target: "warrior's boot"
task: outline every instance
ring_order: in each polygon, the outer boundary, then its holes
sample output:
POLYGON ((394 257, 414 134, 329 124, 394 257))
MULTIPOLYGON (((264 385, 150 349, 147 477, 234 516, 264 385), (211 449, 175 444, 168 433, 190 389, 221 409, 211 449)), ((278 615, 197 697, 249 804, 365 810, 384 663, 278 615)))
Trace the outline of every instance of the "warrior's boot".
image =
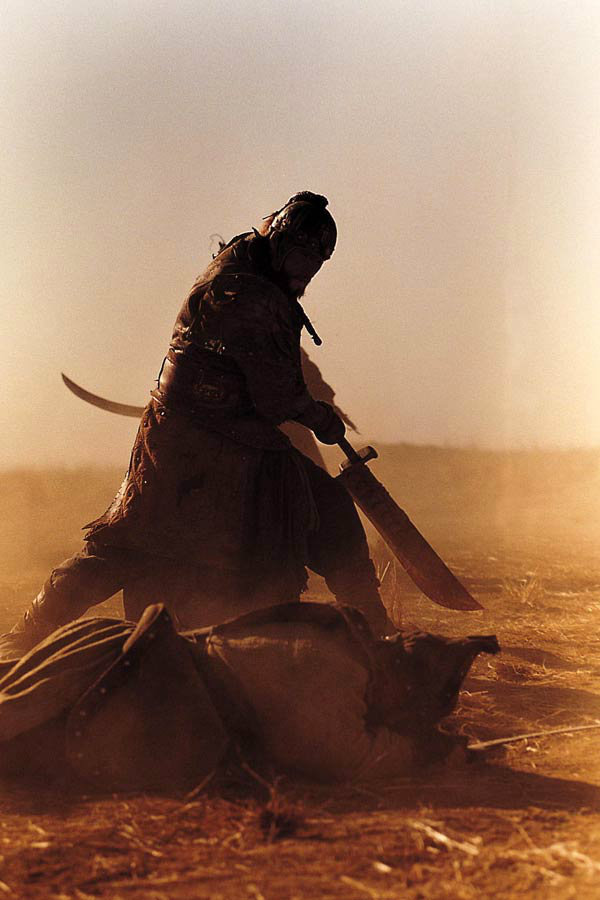
POLYGON ((88 603, 74 603, 72 598, 56 588, 50 578, 45 584, 21 619, 9 633, 0 636, 0 659, 8 659, 17 658, 26 653, 60 626, 80 616, 88 607, 88 603))

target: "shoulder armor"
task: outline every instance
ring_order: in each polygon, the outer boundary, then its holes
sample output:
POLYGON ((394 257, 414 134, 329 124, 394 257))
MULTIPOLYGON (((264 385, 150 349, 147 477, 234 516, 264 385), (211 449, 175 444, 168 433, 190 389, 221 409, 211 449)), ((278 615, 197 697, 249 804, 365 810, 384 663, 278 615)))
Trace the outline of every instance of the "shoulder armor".
POLYGON ((230 305, 238 306, 242 303, 245 305, 249 303, 258 308, 273 309, 287 303, 287 299, 281 290, 269 280, 253 274, 245 273, 221 273, 216 276, 209 285, 204 298, 204 302, 215 311, 224 309, 230 305))

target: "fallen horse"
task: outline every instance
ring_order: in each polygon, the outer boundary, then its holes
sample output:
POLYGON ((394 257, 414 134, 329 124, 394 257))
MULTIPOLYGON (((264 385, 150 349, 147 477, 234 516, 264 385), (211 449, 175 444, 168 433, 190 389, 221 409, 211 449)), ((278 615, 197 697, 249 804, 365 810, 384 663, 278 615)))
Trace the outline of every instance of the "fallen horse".
POLYGON ((477 654, 499 652, 495 636, 479 636, 453 640, 419 632, 375 640, 365 618, 355 608, 309 603, 292 603, 255 611, 211 628, 178 634, 164 605, 148 606, 137 625, 110 618, 81 619, 58 629, 19 660, 0 662, 0 771, 6 775, 66 772, 68 776, 103 790, 190 789, 227 764, 233 754, 253 764, 321 781, 370 780, 409 774, 416 765, 441 761, 464 745, 463 741, 438 729, 439 722, 454 709, 462 682, 477 654))

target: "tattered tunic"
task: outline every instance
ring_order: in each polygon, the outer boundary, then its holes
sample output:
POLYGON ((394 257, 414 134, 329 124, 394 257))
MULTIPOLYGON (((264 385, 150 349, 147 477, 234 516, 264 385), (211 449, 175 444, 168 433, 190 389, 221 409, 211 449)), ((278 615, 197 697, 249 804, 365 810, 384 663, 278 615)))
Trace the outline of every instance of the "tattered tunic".
POLYGON ((259 238, 251 234, 240 237, 216 258, 194 286, 177 319, 169 351, 163 363, 156 390, 142 418, 124 483, 105 515, 89 525, 86 540, 114 546, 137 549, 195 565, 205 565, 236 573, 252 572, 277 584, 281 599, 297 595, 306 580, 307 538, 319 522, 301 457, 277 425, 306 414, 315 404, 301 374, 300 337, 305 314, 265 273, 259 238))

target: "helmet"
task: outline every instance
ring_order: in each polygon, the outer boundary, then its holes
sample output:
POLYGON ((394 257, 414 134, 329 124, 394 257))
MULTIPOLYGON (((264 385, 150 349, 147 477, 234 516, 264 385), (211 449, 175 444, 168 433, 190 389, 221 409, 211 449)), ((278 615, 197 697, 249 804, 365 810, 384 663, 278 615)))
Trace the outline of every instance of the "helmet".
POLYGON ((279 210, 275 213, 266 234, 275 244, 274 260, 276 269, 280 269, 285 257, 293 248, 299 248, 310 252, 324 260, 329 259, 335 247, 337 231, 334 219, 326 209, 329 201, 324 196, 305 191, 296 194, 279 210))

